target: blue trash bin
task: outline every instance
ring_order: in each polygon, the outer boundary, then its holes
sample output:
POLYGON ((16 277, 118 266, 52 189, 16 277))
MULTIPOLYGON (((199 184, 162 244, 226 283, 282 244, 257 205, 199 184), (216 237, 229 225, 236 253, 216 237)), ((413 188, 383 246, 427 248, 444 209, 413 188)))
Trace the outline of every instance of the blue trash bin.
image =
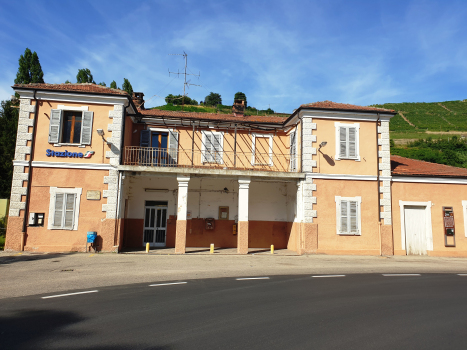
POLYGON ((97 236, 97 232, 92 231, 88 231, 87 234, 87 243, 92 243, 90 244, 94 243, 97 236))

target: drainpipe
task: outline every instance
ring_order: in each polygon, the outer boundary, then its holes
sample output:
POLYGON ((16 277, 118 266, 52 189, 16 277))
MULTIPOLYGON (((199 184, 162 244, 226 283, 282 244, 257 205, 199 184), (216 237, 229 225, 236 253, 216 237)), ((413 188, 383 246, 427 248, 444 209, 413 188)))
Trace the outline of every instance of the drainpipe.
POLYGON ((379 155, 378 132, 378 128, 380 120, 380 115, 381 114, 377 113, 376 130, 376 143, 377 149, 376 147, 377 152, 376 156, 377 160, 376 164, 377 164, 377 184, 378 206, 378 224, 379 240, 379 244, 380 256, 382 256, 382 249, 381 245, 382 243, 381 220, 380 209, 381 211, 380 204, 380 185, 379 164, 379 155))
POLYGON ((29 156, 29 162, 28 166, 29 172, 27 188, 25 203, 26 203, 25 208, 22 230, 21 247, 21 251, 24 251, 25 238, 26 234, 27 225, 29 210, 29 197, 31 189, 32 173, 32 159, 34 154, 35 138, 36 135, 37 117, 38 102, 36 98, 36 90, 34 90, 33 101, 35 101, 33 132, 31 143, 31 152, 29 156))

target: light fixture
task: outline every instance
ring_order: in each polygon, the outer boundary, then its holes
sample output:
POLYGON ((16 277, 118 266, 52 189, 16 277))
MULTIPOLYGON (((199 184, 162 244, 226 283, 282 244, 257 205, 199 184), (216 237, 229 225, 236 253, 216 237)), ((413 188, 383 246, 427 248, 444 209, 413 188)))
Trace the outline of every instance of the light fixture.
POLYGON ((102 137, 103 141, 107 143, 108 145, 110 144, 104 137, 104 133, 103 129, 98 129, 96 130, 98 134, 98 135, 102 137))
POLYGON ((327 145, 327 141, 322 141, 319 145, 318 151, 320 151, 321 148, 326 146, 327 145))

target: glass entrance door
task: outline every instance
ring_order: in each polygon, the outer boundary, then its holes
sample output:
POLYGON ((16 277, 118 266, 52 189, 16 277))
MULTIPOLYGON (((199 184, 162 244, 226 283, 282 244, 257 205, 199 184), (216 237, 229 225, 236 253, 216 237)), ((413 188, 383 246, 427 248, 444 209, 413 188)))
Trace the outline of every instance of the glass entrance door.
POLYGON ((166 243, 167 215, 167 202, 150 201, 146 201, 145 210, 144 226, 143 245, 144 247, 148 243, 154 247, 165 247, 166 243))

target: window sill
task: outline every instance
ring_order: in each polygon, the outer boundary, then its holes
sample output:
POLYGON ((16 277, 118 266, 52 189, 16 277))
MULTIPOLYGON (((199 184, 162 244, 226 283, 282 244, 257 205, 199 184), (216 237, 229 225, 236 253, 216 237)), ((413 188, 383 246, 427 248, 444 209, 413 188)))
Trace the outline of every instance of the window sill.
POLYGON ((79 144, 73 144, 63 143, 59 143, 57 144, 53 144, 54 147, 60 147, 64 146, 69 147, 74 147, 85 148, 86 146, 87 145, 79 144))
POLYGON ((345 160, 361 161, 360 157, 350 158, 341 158, 335 157, 335 158, 336 161, 345 160))

